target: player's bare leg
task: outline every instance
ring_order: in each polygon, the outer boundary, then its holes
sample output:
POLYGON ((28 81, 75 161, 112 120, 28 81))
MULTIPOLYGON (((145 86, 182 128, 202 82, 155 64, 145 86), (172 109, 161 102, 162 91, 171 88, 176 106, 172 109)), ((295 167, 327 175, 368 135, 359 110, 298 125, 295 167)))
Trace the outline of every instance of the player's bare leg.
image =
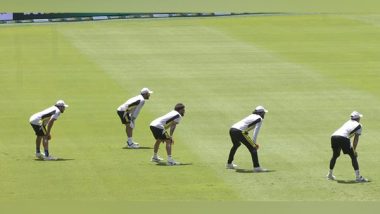
POLYGON ((132 138, 133 133, 133 129, 131 128, 129 124, 126 124, 126 131, 128 138, 132 138))
POLYGON ((160 140, 156 140, 155 144, 154 145, 154 154, 151 160, 153 162, 159 162, 163 160, 161 157, 159 157, 157 153, 158 153, 159 147, 162 141, 160 140))
POLYGON ((126 126, 126 133, 128 138, 127 143, 128 145, 132 145, 134 143, 132 138, 133 132, 133 130, 130 126, 130 124, 125 124, 126 126))
POLYGON ((166 139, 166 149, 168 157, 167 163, 169 164, 167 165, 177 165, 180 163, 176 162, 173 158, 172 160, 172 146, 173 142, 172 139, 168 139, 167 141, 166 139))
POLYGON ((126 126, 126 133, 128 138, 127 141, 127 147, 130 148, 135 148, 133 149, 139 148, 139 144, 133 141, 132 137, 133 133, 133 129, 130 124, 125 124, 126 126))
POLYGON ((166 147, 167 155, 170 156, 171 156, 172 146, 172 140, 168 140, 164 141, 166 142, 166 147))
POLYGON ((43 145, 45 153, 45 156, 48 157, 49 155, 49 150, 48 152, 49 148, 49 137, 47 136, 45 136, 41 139, 43 139, 43 145))
POLYGON ((40 148, 42 140, 43 137, 41 136, 37 136, 36 139, 36 157, 40 159, 44 158, 43 157, 43 156, 40 151, 40 148))
POLYGON ((53 160, 57 160, 59 158, 53 157, 49 154, 49 141, 51 138, 51 136, 49 135, 46 136, 44 136, 43 139, 43 144, 45 152, 45 155, 44 160, 49 160, 49 161, 53 160))
POLYGON ((37 136, 36 139, 36 152, 40 153, 38 152, 40 152, 40 147, 42 139, 42 137, 41 136, 37 136))
POLYGON ((156 140, 156 141, 154 145, 154 153, 157 154, 159 149, 159 147, 162 141, 160 140, 156 140))

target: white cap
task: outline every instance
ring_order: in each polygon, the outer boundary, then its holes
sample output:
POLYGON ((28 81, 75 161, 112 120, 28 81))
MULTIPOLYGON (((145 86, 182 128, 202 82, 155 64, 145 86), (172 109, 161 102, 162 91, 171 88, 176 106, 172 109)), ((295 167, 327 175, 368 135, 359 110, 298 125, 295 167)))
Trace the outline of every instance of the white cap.
POLYGON ((146 94, 147 93, 151 94, 154 92, 152 91, 147 88, 143 88, 142 90, 141 88, 141 94, 146 94))
POLYGON ((267 110, 262 106, 258 106, 255 108, 255 112, 260 112, 258 113, 262 112, 266 112, 265 113, 269 111, 267 110))
POLYGON ((353 111, 350 116, 351 116, 351 119, 357 119, 363 117, 363 115, 356 111, 353 111))
POLYGON ((70 107, 62 100, 58 100, 55 105, 61 107, 65 106, 63 107, 70 107))

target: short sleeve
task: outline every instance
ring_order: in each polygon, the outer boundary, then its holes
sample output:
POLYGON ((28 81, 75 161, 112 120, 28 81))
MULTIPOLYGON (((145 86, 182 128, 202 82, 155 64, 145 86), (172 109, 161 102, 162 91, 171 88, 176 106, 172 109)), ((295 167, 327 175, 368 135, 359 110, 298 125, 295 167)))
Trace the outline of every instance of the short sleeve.
POLYGON ((355 133, 355 134, 360 135, 362 134, 362 127, 360 125, 360 127, 355 133))
POLYGON ((180 123, 181 119, 181 117, 179 117, 174 120, 178 125, 180 123))
POLYGON ((57 111, 52 115, 52 119, 53 118, 57 120, 59 117, 61 113, 59 110, 55 110, 57 111))

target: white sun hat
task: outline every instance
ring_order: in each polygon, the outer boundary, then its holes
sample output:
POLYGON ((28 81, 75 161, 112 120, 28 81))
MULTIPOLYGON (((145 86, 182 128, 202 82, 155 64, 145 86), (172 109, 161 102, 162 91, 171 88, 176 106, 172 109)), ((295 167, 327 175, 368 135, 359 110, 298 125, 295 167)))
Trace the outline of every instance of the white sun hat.
POLYGON ((69 105, 68 105, 62 100, 58 100, 55 105, 59 107, 69 107, 69 105))
POLYGON ((260 112, 258 113, 262 112, 266 112, 265 113, 269 111, 262 106, 258 106, 255 108, 255 112, 260 112))
POLYGON ((141 94, 147 94, 147 93, 151 94, 154 92, 152 91, 147 88, 143 88, 142 90, 141 88, 141 94))
POLYGON ((357 119, 363 117, 363 115, 356 111, 353 111, 350 116, 351 116, 351 119, 357 119))

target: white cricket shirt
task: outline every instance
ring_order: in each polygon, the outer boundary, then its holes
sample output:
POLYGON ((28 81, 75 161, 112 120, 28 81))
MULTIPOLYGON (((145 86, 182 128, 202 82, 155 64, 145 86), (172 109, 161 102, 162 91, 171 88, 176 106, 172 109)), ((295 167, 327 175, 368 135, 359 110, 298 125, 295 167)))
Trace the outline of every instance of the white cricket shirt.
POLYGON ((341 127, 332 134, 332 136, 341 136, 347 138, 351 138, 353 135, 358 134, 356 135, 361 135, 362 129, 362 125, 358 122, 354 120, 349 120, 341 127))
POLYGON ((240 130, 244 132, 247 132, 253 129, 254 129, 253 136, 253 140, 256 144, 256 140, 259 132, 262 125, 263 119, 260 115, 255 114, 251 114, 242 120, 234 124, 232 127, 233 128, 240 130))
POLYGON ((50 118, 58 119, 61 113, 59 109, 55 106, 53 106, 46 109, 31 116, 29 121, 30 121, 31 124, 38 125, 42 125, 42 124, 46 125, 50 118))
POLYGON ((133 97, 128 100, 116 109, 118 110, 116 111, 126 111, 129 113, 131 113, 131 115, 133 118, 137 118, 138 115, 145 102, 145 100, 143 96, 142 95, 138 95, 138 96, 133 97))
POLYGON ((176 111, 174 110, 170 112, 163 116, 158 118, 151 122, 150 126, 153 126, 162 129, 167 129, 174 123, 178 124, 181 120, 182 116, 176 111))

